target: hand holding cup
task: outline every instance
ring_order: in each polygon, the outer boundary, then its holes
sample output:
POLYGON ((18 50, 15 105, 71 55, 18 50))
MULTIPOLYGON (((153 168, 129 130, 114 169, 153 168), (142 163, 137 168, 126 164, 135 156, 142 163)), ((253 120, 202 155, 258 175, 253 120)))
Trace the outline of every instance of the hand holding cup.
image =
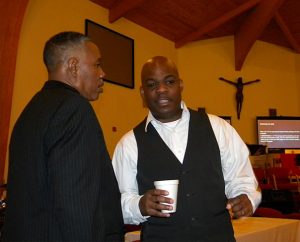
POLYGON ((159 181, 155 181, 154 184, 156 189, 164 190, 168 191, 169 195, 165 196, 171 198, 172 198, 174 202, 173 204, 169 204, 163 203, 162 204, 166 205, 170 205, 174 208, 171 210, 161 210, 162 213, 172 213, 176 212, 177 202, 177 195, 179 180, 163 180, 159 181))

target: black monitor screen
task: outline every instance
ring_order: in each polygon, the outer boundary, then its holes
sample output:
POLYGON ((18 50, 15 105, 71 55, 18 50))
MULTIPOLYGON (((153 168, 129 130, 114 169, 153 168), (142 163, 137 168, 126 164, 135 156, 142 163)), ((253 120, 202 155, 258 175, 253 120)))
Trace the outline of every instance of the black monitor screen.
POLYGON ((300 117, 288 117, 281 116, 277 117, 257 117, 257 130, 258 144, 267 146, 269 150, 283 149, 300 149, 300 117))

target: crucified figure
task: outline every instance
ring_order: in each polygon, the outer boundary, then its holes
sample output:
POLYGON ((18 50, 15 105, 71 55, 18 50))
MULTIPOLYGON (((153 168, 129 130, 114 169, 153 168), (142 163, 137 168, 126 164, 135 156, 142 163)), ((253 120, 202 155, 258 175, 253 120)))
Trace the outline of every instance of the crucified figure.
POLYGON ((261 81, 258 79, 252 81, 244 82, 242 81, 242 77, 239 77, 237 80, 237 82, 235 82, 225 79, 222 77, 221 77, 218 79, 226 82, 230 84, 235 86, 237 90, 236 95, 236 105, 237 115, 238 119, 240 119, 240 115, 242 107, 243 99, 243 89, 244 85, 247 85, 253 83, 261 81))

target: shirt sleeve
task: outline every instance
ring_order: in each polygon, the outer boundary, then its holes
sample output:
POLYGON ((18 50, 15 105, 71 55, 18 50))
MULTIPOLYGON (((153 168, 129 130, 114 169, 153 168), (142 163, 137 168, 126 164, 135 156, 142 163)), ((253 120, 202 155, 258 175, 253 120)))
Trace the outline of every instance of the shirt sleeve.
POLYGON ((136 179, 137 171, 137 145, 133 131, 132 130, 125 134, 122 138, 118 143, 115 149, 113 156, 112 162, 116 177, 118 182, 121 195, 121 203, 123 215, 124 223, 127 224, 139 224, 147 220, 147 217, 145 217, 140 213, 139 204, 140 198, 143 197, 139 195, 138 187, 136 179))
POLYGON ((208 115, 217 140, 219 146, 221 158, 223 174, 225 182, 225 193, 228 198, 232 198, 242 194, 246 194, 251 202, 253 207, 253 211, 255 211, 261 201, 261 193, 258 187, 258 183, 254 174, 249 158, 249 151, 246 145, 233 127, 224 120, 218 117, 213 115, 208 115))

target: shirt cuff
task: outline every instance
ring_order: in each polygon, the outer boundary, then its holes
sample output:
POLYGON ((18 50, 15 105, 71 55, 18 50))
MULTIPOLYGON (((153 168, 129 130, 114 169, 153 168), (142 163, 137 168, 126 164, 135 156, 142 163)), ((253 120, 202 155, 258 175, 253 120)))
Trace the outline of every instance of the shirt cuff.
POLYGON ((261 202, 262 198, 262 196, 261 192, 257 190, 257 191, 250 193, 252 194, 247 194, 248 197, 252 205, 253 209, 253 214, 261 202))
POLYGON ((151 216, 143 216, 140 211, 139 206, 139 202, 142 196, 137 196, 136 198, 135 196, 133 203, 132 201, 132 205, 133 223, 135 224, 139 224, 144 222, 148 220, 146 219, 150 217, 151 216))

